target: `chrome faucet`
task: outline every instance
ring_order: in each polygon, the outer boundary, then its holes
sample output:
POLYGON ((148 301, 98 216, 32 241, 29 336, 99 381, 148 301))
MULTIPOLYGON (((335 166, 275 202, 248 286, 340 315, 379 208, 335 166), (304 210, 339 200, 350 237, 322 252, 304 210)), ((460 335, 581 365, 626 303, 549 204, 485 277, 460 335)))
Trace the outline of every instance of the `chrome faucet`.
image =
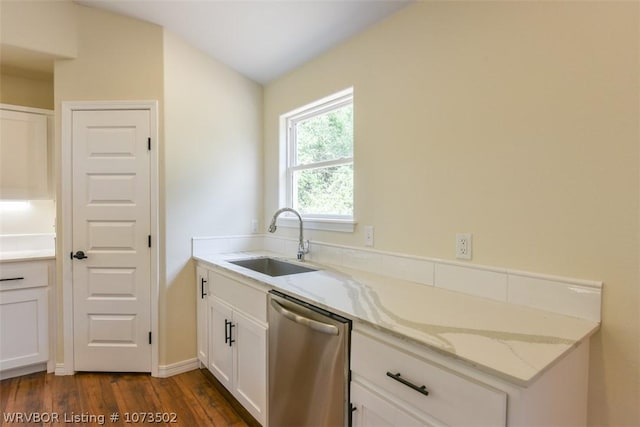
POLYGON ((299 220, 299 242, 297 255, 297 259, 304 262, 305 254, 309 252, 309 240, 305 241, 303 235, 303 221, 301 215, 295 210, 291 208, 285 207, 276 211, 274 214, 268 230, 270 233, 274 233, 277 230, 276 221, 279 215, 284 212, 291 212, 297 216, 299 220))

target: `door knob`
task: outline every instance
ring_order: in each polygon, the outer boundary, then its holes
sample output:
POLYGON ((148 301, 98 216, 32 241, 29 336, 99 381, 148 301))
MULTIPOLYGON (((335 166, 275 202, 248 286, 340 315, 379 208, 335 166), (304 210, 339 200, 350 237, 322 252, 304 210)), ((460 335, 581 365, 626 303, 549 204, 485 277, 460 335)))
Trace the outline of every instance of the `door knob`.
POLYGON ((74 254, 72 251, 71 255, 71 259, 75 258, 81 260, 79 259, 84 259, 88 258, 83 251, 78 251, 74 254))

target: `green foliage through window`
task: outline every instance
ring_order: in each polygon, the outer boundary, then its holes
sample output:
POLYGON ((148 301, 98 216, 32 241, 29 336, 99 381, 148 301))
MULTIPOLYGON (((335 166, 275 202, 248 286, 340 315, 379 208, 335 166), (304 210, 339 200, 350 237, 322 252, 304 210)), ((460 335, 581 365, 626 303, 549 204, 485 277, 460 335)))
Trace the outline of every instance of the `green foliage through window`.
POLYGON ((296 208, 303 214, 335 215, 346 216, 351 216, 353 211, 353 165, 345 165, 298 171, 294 174, 294 186, 297 190, 296 208))
POLYGON ((296 123, 297 164, 299 165, 351 157, 353 156, 353 105, 351 104, 329 112, 296 123))
POLYGON ((326 103, 288 118, 291 133, 288 141, 290 157, 288 168, 288 185, 289 197, 292 207, 304 215, 311 216, 338 217, 353 217, 353 105, 351 93, 330 100, 326 103))

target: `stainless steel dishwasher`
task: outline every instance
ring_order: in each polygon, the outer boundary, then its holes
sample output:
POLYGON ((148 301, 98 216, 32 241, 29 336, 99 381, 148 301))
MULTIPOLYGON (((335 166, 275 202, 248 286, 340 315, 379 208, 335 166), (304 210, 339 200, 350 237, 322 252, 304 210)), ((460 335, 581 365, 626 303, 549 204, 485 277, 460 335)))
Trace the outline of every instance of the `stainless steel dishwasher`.
POLYGON ((351 321, 302 301, 276 291, 270 291, 268 316, 269 324, 269 427, 338 426, 342 427, 350 425, 349 395, 349 356, 351 321))

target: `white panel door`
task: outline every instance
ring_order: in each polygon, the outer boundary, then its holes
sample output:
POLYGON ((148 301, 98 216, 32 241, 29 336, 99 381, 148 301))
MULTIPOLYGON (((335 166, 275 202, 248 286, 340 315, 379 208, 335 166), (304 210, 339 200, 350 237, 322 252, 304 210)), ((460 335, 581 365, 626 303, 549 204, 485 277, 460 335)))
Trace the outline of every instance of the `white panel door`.
POLYGON ((74 111, 72 119, 73 209, 73 258, 74 336, 74 366, 77 371, 151 372, 150 317, 151 302, 150 247, 150 157, 147 146, 150 130, 150 112, 146 110, 103 110, 99 111, 74 111), (84 252, 85 258, 78 251, 84 252))

